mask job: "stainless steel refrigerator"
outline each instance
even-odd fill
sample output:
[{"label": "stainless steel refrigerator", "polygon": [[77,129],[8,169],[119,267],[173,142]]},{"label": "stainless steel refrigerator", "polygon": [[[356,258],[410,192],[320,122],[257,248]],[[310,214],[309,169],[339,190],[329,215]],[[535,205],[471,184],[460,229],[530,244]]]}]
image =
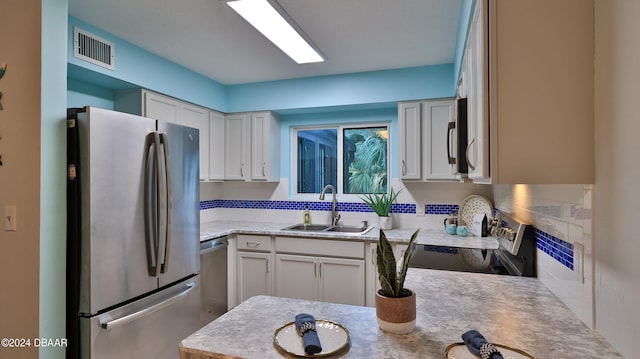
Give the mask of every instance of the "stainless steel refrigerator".
[{"label": "stainless steel refrigerator", "polygon": [[178,343],[199,328],[200,303],[199,266],[199,134],[197,129],[128,114],[91,107],[68,110],[68,179],[67,206],[68,210],[67,263],[67,334],[69,342],[66,357],[88,359],[125,358],[178,358]]}]

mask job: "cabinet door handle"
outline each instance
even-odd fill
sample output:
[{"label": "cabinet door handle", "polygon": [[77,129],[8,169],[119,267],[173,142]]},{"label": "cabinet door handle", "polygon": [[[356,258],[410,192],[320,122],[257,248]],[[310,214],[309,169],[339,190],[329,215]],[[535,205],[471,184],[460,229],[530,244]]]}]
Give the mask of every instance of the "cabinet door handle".
[{"label": "cabinet door handle", "polygon": [[467,162],[469,167],[472,171],[475,170],[476,166],[472,164],[470,159],[469,156],[469,152],[471,147],[475,140],[475,138],[472,138],[467,147],[466,150],[465,154]]},{"label": "cabinet door handle", "polygon": [[320,261],[319,266],[319,276],[322,277],[322,273],[323,263],[324,262]]},{"label": "cabinet door handle", "polygon": [[269,258],[267,258],[266,261],[266,272],[267,274],[270,273],[269,266]]},{"label": "cabinet door handle", "polygon": [[246,246],[249,247],[258,247],[260,244],[260,242],[246,242]]},{"label": "cabinet door handle", "polygon": [[372,247],[371,250],[371,263],[375,265],[376,263],[376,259],[375,252],[376,248]]},{"label": "cabinet door handle", "polygon": [[448,161],[449,165],[456,164],[456,158],[451,156],[451,149],[452,145],[451,138],[451,134],[456,128],[456,123],[454,122],[450,122],[448,123],[447,134],[447,153]]},{"label": "cabinet door handle", "polygon": [[241,163],[240,171],[241,177],[244,177],[244,162]]},{"label": "cabinet door handle", "polygon": [[406,161],[404,160],[402,160],[402,175],[406,175]]},{"label": "cabinet door handle", "polygon": [[317,262],[314,262],[314,277],[317,277]]},{"label": "cabinet door handle", "polygon": [[266,176],[266,169],[265,171],[266,166],[266,162],[263,162],[262,167],[262,175],[265,176]]}]

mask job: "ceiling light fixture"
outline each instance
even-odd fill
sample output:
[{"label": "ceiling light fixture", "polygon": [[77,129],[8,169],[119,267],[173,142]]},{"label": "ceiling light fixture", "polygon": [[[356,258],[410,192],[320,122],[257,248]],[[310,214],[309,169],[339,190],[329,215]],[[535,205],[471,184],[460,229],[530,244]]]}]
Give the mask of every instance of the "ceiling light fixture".
[{"label": "ceiling light fixture", "polygon": [[309,63],[324,62],[324,58],[304,33],[275,0],[228,0],[227,4],[266,37],[296,62],[299,64]]}]

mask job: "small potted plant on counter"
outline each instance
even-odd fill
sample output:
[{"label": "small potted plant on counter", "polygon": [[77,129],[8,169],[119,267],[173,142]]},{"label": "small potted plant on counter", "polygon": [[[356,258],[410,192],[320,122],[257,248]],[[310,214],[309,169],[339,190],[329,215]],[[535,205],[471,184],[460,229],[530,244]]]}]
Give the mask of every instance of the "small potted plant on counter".
[{"label": "small potted plant on counter", "polygon": [[398,195],[402,190],[395,192],[391,187],[390,193],[372,194],[367,194],[361,199],[379,216],[379,227],[382,229],[392,229],[392,223],[390,215],[391,207],[392,204],[396,199]]},{"label": "small potted plant on counter", "polygon": [[387,238],[383,230],[381,228],[376,253],[377,269],[381,288],[376,293],[375,303],[377,319],[379,326],[383,331],[396,334],[401,334],[408,333],[414,330],[416,321],[416,296],[415,292],[404,287],[404,284],[411,256],[414,248],[414,244],[418,235],[419,229],[414,232],[409,241],[407,250],[404,253],[401,265],[399,269],[392,247]]}]

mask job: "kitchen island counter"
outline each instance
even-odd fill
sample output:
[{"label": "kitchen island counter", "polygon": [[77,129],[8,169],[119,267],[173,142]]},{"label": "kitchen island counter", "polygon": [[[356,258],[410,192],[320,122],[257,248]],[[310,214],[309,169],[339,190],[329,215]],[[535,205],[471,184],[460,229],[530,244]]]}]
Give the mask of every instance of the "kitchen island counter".
[{"label": "kitchen island counter", "polygon": [[376,320],[375,308],[326,303],[266,296],[252,297],[182,341],[180,347],[181,359],[228,358],[279,358],[283,356],[273,346],[273,335],[276,329],[293,320],[296,314],[306,312],[318,319],[332,320],[343,325],[349,330],[351,338],[350,348],[343,358],[441,358],[448,345],[461,341],[461,334],[470,329],[477,329],[491,342],[523,350],[537,358],[623,358],[602,337],[584,324],[536,278],[467,273],[411,268],[408,273],[406,287],[414,289],[417,295],[417,324],[414,332],[404,335],[388,334],[379,330]]},{"label": "kitchen island counter", "polygon": [[[201,241],[223,236],[237,234],[247,234],[277,236],[284,236],[307,237],[354,241],[373,242],[378,241],[379,229],[375,227],[364,234],[358,234],[331,232],[301,231],[282,229],[292,224],[243,221],[210,221],[201,223],[200,230],[200,237]],[[463,237],[447,234],[444,230],[421,229],[416,243],[423,245],[480,249],[498,249],[499,241],[493,237],[482,237],[469,236]],[[385,234],[392,243],[407,243],[416,228],[400,229],[385,230]]]}]

